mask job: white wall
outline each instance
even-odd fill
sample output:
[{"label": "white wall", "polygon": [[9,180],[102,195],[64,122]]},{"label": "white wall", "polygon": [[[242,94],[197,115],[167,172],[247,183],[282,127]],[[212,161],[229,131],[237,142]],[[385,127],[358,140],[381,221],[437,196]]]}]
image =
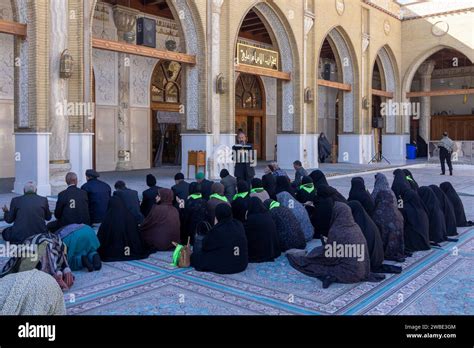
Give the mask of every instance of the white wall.
[{"label": "white wall", "polygon": [[273,78],[267,77],[262,77],[263,84],[264,84],[266,100],[266,112],[265,119],[266,125],[265,130],[265,159],[268,161],[273,161],[275,157],[275,146],[277,142],[277,80]]},{"label": "white wall", "polygon": [[151,123],[150,108],[131,108],[130,111],[131,144],[131,153],[132,169],[145,169],[150,168],[150,160],[151,138],[150,134],[151,128]]}]

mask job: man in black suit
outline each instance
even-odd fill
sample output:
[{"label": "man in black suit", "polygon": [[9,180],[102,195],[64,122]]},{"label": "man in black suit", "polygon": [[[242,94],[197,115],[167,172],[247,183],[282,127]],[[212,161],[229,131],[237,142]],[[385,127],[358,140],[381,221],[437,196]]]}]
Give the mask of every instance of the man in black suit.
[{"label": "man in black suit", "polygon": [[120,180],[116,182],[114,186],[116,190],[112,195],[120,198],[124,204],[126,208],[134,217],[137,224],[139,225],[144,221],[144,217],[140,211],[140,203],[137,191],[127,188],[125,182]]},{"label": "man in black suit", "polygon": [[72,224],[83,224],[90,225],[91,223],[89,214],[88,199],[87,191],[77,188],[78,179],[76,174],[70,171],[66,176],[67,189],[59,193],[54,214],[56,221],[53,221],[47,224],[48,231],[54,232],[63,227]]},{"label": "man in black suit", "polygon": [[234,171],[234,175],[237,181],[242,180],[247,182],[250,187],[251,185],[251,180],[254,178],[255,174],[254,166],[256,165],[254,153],[252,145],[247,143],[247,139],[246,135],[243,130],[239,129],[237,137],[238,143],[232,147],[234,157],[233,159],[235,164]]},{"label": "man in black suit", "polygon": [[47,231],[45,220],[49,221],[52,217],[47,198],[36,194],[37,188],[34,182],[30,181],[25,184],[23,196],[13,198],[10,205],[10,210],[5,205],[2,209],[4,213],[4,220],[8,223],[13,223],[13,226],[6,228],[2,233],[3,239],[13,244],[20,244],[27,238],[34,235],[48,232]]},{"label": "man in black suit", "polygon": [[156,205],[156,197],[158,194],[158,190],[161,188],[158,186],[156,186],[156,178],[152,174],[148,174],[146,177],[146,181],[147,185],[149,188],[142,193],[142,201],[140,206],[140,210],[143,216],[145,217],[148,215],[152,208],[155,203]]},{"label": "man in black suit", "polygon": [[171,188],[174,194],[175,198],[178,197],[183,200],[187,200],[187,199],[189,195],[189,183],[187,183],[184,179],[184,175],[181,173],[177,173],[174,178],[175,182],[175,185]]},{"label": "man in black suit", "polygon": [[203,199],[207,201],[212,193],[212,186],[214,182],[206,179],[204,173],[200,172],[198,173],[197,173],[195,177],[197,182],[201,185]]},{"label": "man in black suit", "polygon": [[86,174],[87,183],[82,185],[81,189],[87,192],[88,196],[89,212],[91,223],[101,223],[103,218],[104,218],[107,210],[108,204],[111,194],[111,190],[110,186],[106,183],[97,179],[100,175],[96,171],[92,169],[88,169],[85,174]]}]

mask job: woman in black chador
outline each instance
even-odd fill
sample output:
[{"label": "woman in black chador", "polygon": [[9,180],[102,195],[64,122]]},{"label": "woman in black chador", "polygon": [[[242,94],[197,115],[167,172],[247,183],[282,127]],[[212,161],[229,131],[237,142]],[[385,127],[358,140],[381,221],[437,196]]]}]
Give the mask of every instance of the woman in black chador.
[{"label": "woman in black chador", "polygon": [[406,176],[402,169],[397,169],[393,172],[394,178],[391,188],[394,193],[396,197],[397,201],[400,201],[405,191],[410,190],[412,189],[406,178]]},{"label": "woman in black chador", "polygon": [[419,196],[415,191],[408,189],[403,193],[402,198],[403,202],[401,210],[404,218],[404,231],[405,249],[409,252],[428,250],[430,249],[429,236],[429,220],[423,204]]},{"label": "woman in black chador", "polygon": [[128,210],[120,197],[116,196],[112,196],[109,201],[108,208],[105,216],[99,229],[97,236],[100,242],[100,246],[98,250],[101,260],[106,262],[121,261],[126,261],[147,258],[149,254],[144,244],[140,235],[138,225],[132,213]]},{"label": "woman in black chador", "polygon": [[370,259],[371,271],[377,273],[400,273],[402,269],[401,267],[383,264],[384,258],[384,246],[377,226],[367,213],[359,201],[353,200],[355,201],[349,201],[348,205],[350,206],[354,220],[360,228],[367,242],[368,250]]},{"label": "woman in black chador", "polygon": [[448,198],[453,206],[455,214],[457,227],[465,227],[474,225],[472,221],[467,221],[464,208],[462,201],[459,196],[450,182],[443,182],[440,186],[441,190],[445,193]]},{"label": "woman in black chador", "polygon": [[248,242],[248,252],[249,262],[254,263],[273,261],[276,258],[280,256],[281,252],[279,246],[279,241],[275,224],[271,215],[259,198],[255,197],[250,198],[247,214],[247,218],[244,224],[245,231]]},{"label": "woman in black chador", "polygon": [[430,188],[426,186],[423,186],[418,189],[418,193],[426,208],[429,220],[429,237],[430,241],[436,244],[447,240],[446,224],[444,214],[441,208],[438,200],[436,196]]},{"label": "woman in black chador", "polygon": [[319,186],[324,184],[325,185],[329,186],[329,185],[326,178],[324,174],[321,170],[313,170],[315,171],[311,172],[309,176],[312,178],[316,191],[319,187]]},{"label": "woman in black chador", "polygon": [[370,194],[366,189],[364,179],[361,177],[354,177],[351,181],[351,188],[349,194],[348,201],[359,201],[370,217],[372,216],[375,209],[375,203]]},{"label": "woman in black chador", "polygon": [[456,217],[453,206],[451,202],[443,191],[436,185],[431,185],[429,186],[436,196],[439,202],[441,208],[444,214],[446,226],[447,236],[456,236],[457,234]]}]

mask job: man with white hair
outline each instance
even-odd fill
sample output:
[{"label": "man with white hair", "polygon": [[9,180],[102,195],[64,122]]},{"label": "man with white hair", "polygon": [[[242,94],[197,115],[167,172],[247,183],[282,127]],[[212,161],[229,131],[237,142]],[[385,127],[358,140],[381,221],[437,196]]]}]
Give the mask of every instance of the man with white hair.
[{"label": "man with white hair", "polygon": [[45,220],[49,221],[52,217],[46,197],[43,197],[36,194],[37,189],[36,184],[32,181],[28,181],[24,186],[24,195],[13,198],[10,204],[10,210],[5,205],[2,209],[4,213],[4,220],[8,223],[13,223],[13,226],[6,228],[2,233],[3,239],[13,244],[20,244],[27,238],[34,235],[48,232],[47,231]]}]

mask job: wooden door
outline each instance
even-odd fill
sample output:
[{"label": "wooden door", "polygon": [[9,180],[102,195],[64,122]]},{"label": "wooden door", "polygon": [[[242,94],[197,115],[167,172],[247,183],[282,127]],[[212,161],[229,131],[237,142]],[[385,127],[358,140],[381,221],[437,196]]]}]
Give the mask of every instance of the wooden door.
[{"label": "wooden door", "polygon": [[262,129],[262,117],[251,117],[252,121],[253,142],[252,142],[254,150],[256,150],[257,154],[257,158],[260,159],[263,157],[262,150],[263,146],[262,145],[263,140],[262,137],[263,134]]},{"label": "wooden door", "polygon": [[244,131],[244,133],[248,134],[248,123],[247,116],[239,115],[237,115],[235,120],[236,124],[236,132],[240,129]]}]

